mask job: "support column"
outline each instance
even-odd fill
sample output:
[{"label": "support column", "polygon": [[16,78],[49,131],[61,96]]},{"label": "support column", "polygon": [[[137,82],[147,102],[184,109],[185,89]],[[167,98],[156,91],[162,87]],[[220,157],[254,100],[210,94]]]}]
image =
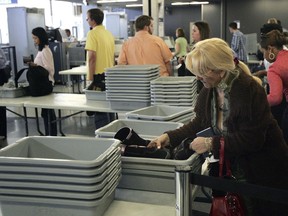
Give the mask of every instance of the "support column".
[{"label": "support column", "polygon": [[[143,0],[143,14],[151,16],[154,20],[154,30],[153,34],[155,35],[159,35],[159,3],[158,0],[148,0]],[[160,17],[160,22],[163,21],[163,17]],[[159,0],[161,2],[163,2],[163,6],[164,4],[164,0]],[[163,15],[164,13],[164,6],[163,7]]]}]

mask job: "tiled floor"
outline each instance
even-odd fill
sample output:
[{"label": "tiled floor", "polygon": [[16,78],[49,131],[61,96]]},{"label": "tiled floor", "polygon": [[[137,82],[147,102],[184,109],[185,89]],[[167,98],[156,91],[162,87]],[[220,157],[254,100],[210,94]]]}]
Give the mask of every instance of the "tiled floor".
[{"label": "tiled floor", "polygon": [[[62,125],[63,131],[66,136],[82,136],[95,137],[95,132],[94,117],[90,117],[86,115],[86,111],[82,113],[77,115],[70,118],[64,120]],[[25,128],[24,120],[19,117],[15,116],[14,114],[8,113],[8,120],[7,124],[8,130],[7,139],[4,145],[8,145],[25,136],[25,132],[24,128]],[[207,200],[204,194],[199,190],[198,194],[195,201],[192,206],[193,210],[193,216],[207,216],[209,212],[211,204],[206,202]],[[29,119],[29,136],[39,135],[36,129],[35,119]],[[43,125],[42,119],[40,119],[40,125],[42,130],[44,130]],[[167,209],[162,211],[163,213],[169,209],[174,209],[173,205]],[[63,88],[65,92],[69,91],[64,86]],[[124,118],[121,115],[120,118]],[[137,214],[138,216],[143,214]]]}]

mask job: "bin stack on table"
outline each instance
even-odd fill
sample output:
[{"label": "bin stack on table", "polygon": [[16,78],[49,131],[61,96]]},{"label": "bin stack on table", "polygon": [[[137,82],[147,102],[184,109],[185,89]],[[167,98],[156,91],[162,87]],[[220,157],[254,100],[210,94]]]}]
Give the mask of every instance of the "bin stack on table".
[{"label": "bin stack on table", "polygon": [[115,190],[120,180],[121,174],[121,165],[120,142],[113,139],[75,138],[45,137],[26,137],[5,148],[0,151],[0,197],[2,216],[20,215],[24,216],[39,215],[43,216],[50,215],[57,216],[70,215],[93,216],[101,216],[114,200]]},{"label": "bin stack on table", "polygon": [[159,65],[117,65],[111,68],[107,68],[105,73],[106,95],[107,100],[110,100],[111,108],[117,110],[132,110],[144,107],[150,106],[151,102],[150,93],[150,81],[155,79],[159,77]]},{"label": "bin stack on table", "polygon": [[160,77],[152,81],[151,82],[151,105],[162,104],[174,106],[195,106],[196,101],[197,97],[197,81],[195,77],[187,77]]},{"label": "bin stack on table", "polygon": [[[186,160],[162,159],[154,158],[132,157],[121,156],[122,166],[122,177],[117,188],[124,189],[128,189],[167,193],[171,194],[176,193],[175,170],[176,166],[186,166],[191,165],[194,173],[201,173],[202,159],[198,154],[193,154]],[[127,127],[131,128],[142,138],[148,140],[154,139],[166,131],[177,129],[183,125],[182,123],[172,122],[150,121],[127,119],[120,119],[114,121],[107,125],[95,131],[96,137],[107,138],[113,138],[117,131],[123,127]],[[192,188],[191,195],[193,198],[196,193],[196,188]]]},{"label": "bin stack on table", "polygon": [[127,119],[144,120],[149,121],[147,120],[153,121],[174,122],[187,123],[192,120],[195,116],[194,108],[192,107],[181,107],[162,105],[154,105],[156,106],[152,106],[132,111],[126,113],[126,117]]}]

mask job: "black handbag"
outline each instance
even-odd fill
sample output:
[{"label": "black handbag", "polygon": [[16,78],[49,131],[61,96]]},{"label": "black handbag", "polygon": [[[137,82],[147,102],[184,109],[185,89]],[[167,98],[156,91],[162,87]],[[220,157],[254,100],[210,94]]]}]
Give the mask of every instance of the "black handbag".
[{"label": "black handbag", "polygon": [[[244,207],[242,202],[241,199],[238,194],[227,192],[225,195],[212,197],[212,203],[209,216],[244,216],[245,214]],[[220,148],[219,169],[219,177],[221,178],[225,177],[232,178],[232,175],[230,166],[230,162],[229,160],[225,160],[224,149],[224,139],[223,136],[220,140]],[[226,174],[227,175],[223,176],[223,172],[224,162],[226,166]]]},{"label": "black handbag", "polygon": [[49,94],[53,92],[53,87],[52,83],[49,79],[49,73],[44,67],[40,66],[29,66],[31,67],[21,69],[16,75],[15,80],[15,84],[17,88],[18,86],[18,80],[22,74],[26,71],[26,78],[29,84],[28,90],[28,94],[35,97],[40,96],[44,96]]},{"label": "black handbag", "polygon": [[122,144],[121,149],[121,153],[123,156],[134,157],[154,158],[163,159],[169,159],[170,157],[170,153],[168,149],[163,148],[159,149],[155,148],[147,148],[147,146],[150,142],[150,140],[146,140],[140,137],[132,128],[126,127],[122,127],[122,128],[118,130],[114,136],[114,138],[120,140]]}]

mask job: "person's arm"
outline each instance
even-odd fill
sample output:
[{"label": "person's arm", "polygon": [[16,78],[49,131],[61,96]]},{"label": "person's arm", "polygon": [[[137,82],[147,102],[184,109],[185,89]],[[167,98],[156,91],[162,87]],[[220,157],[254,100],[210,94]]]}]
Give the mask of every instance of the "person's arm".
[{"label": "person's arm", "polygon": [[126,54],[127,44],[124,42],[122,46],[117,60],[117,64],[120,65],[127,65],[128,63]]},{"label": "person's arm", "polygon": [[164,61],[167,73],[165,74],[164,75],[164,76],[168,76],[172,75],[172,68],[170,60],[173,58],[173,55],[166,43],[160,38],[159,39],[159,44],[161,51],[161,53],[163,60]]},{"label": "person's arm", "polygon": [[95,51],[87,50],[88,56],[88,63],[89,69],[87,79],[89,81],[93,81],[93,77],[95,73],[96,65],[96,53]]},{"label": "person's arm", "polygon": [[170,61],[166,63],[165,64],[165,68],[166,66],[167,73],[166,73],[162,76],[171,76],[172,74],[172,66]]},{"label": "person's arm", "polygon": [[265,77],[266,75],[267,77],[267,71],[265,70],[260,70],[258,71],[254,73],[253,72],[253,76],[259,77],[261,79]]},{"label": "person's arm", "polygon": [[180,44],[179,43],[175,43],[175,49],[174,56],[178,57],[176,56],[179,54],[180,50]]},{"label": "person's arm", "polygon": [[269,69],[268,73],[267,74],[267,80],[269,84],[269,95],[267,95],[268,103],[269,101],[270,106],[274,106],[279,104],[282,102],[283,94],[283,84],[282,80],[280,76],[277,72],[273,64]]},{"label": "person's arm", "polygon": [[53,55],[51,55],[50,48],[46,48],[42,50],[42,60],[43,66],[49,73],[51,77],[54,77],[54,64]]},{"label": "person's arm", "polygon": [[198,96],[194,111],[196,114],[194,119],[188,123],[183,125],[183,126],[174,130],[167,131],[163,134],[150,142],[149,147],[164,147],[168,145],[172,148],[174,148],[180,145],[181,141],[188,137],[192,139],[196,138],[196,133],[211,126],[211,125],[206,123],[208,122],[206,113],[211,113],[205,109],[211,105],[206,106],[207,102],[210,103],[206,100],[208,99],[210,90],[205,88]]}]

